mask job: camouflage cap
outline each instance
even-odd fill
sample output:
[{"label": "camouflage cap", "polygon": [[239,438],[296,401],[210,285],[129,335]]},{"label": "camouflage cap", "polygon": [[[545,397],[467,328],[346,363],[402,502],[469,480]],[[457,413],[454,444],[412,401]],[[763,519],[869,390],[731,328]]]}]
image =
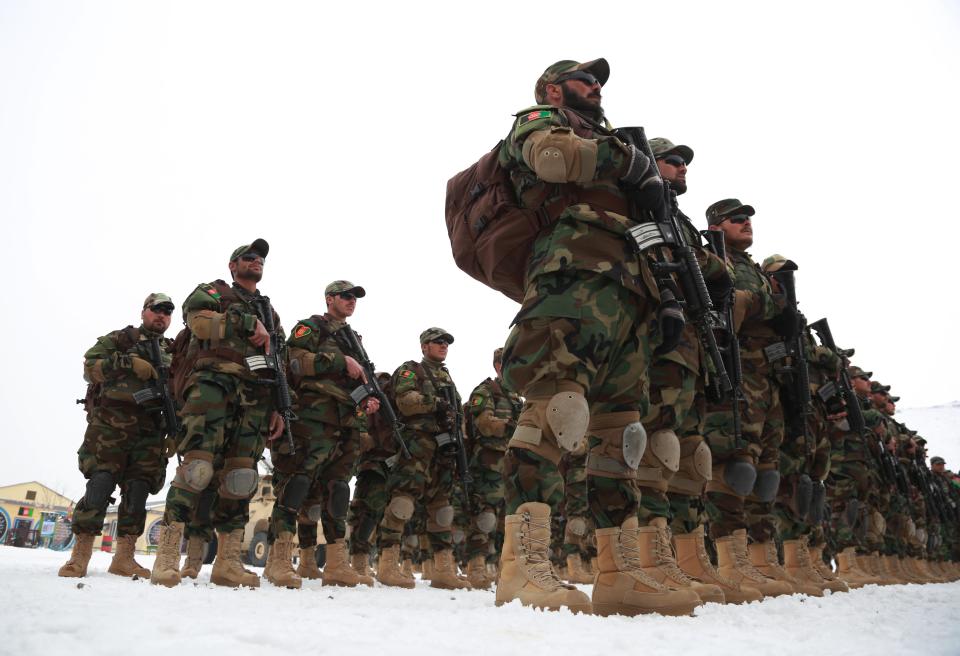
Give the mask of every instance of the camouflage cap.
[{"label": "camouflage cap", "polygon": [[670,154],[675,153],[681,156],[688,165],[691,163],[694,156],[694,152],[689,146],[683,145],[676,145],[668,139],[657,137],[649,140],[649,144],[656,159],[660,159]]},{"label": "camouflage cap", "polygon": [[755,211],[752,206],[743,204],[737,199],[730,198],[718,201],[709,206],[705,212],[708,225],[718,225],[725,217],[735,214],[745,214],[748,216],[755,216]]},{"label": "camouflage cap", "polygon": [[869,380],[872,376],[874,372],[865,371],[861,368],[854,365],[848,366],[848,374],[850,378],[864,378]]},{"label": "camouflage cap", "polygon": [[442,338],[447,340],[451,344],[455,341],[452,335],[443,329],[438,327],[432,327],[423,331],[420,335],[420,343],[425,344],[433,340]]},{"label": "camouflage cap", "polygon": [[553,64],[546,69],[537,81],[535,87],[535,99],[538,104],[546,104],[546,85],[555,83],[567,74],[579,71],[589,72],[596,77],[602,87],[609,78],[610,70],[608,62],[602,58],[594,60],[582,63],[571,60],[562,60]]},{"label": "camouflage cap", "polygon": [[167,295],[163,293],[152,293],[144,299],[143,307],[144,309],[155,305],[166,305],[173,309],[175,305],[171,298]]},{"label": "camouflage cap", "polygon": [[940,464],[945,464],[945,459],[942,457],[938,456],[934,456],[930,458],[930,463],[931,465]]},{"label": "camouflage cap", "polygon": [[878,381],[871,381],[871,393],[887,393],[892,388],[888,385],[883,385]]},{"label": "camouflage cap", "polygon": [[349,281],[343,280],[337,280],[327,285],[324,292],[324,296],[338,294],[344,292],[351,292],[358,298],[364,297],[366,293],[363,287],[355,285]]},{"label": "camouflage cap", "polygon": [[794,271],[798,269],[797,265],[792,261],[783,256],[778,254],[774,254],[764,259],[761,266],[762,271],[766,273],[772,273],[783,270],[786,271],[792,270]]},{"label": "camouflage cap", "polygon": [[267,256],[269,249],[268,243],[263,238],[257,238],[251,243],[240,246],[233,251],[229,261],[232,262],[236,260],[242,255],[248,252],[254,252],[259,254],[265,259]]}]

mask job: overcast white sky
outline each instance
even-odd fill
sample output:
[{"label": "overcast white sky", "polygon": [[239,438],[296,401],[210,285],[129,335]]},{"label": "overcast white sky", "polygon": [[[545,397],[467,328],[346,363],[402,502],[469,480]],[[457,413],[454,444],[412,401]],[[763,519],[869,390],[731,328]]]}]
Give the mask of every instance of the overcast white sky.
[{"label": "overcast white sky", "polygon": [[903,406],[924,406],[956,400],[957,340],[955,154],[960,146],[957,81],[960,77],[960,11],[956,2],[650,3],[520,3],[108,2],[0,0],[0,215],[4,226],[3,375],[0,379],[0,484],[35,478],[78,498],[84,486],[74,458],[86,423],[75,399],[83,396],[82,354],[100,334],[138,321],[141,300],[151,291],[166,291],[179,304],[197,283],[227,276],[226,261],[233,247],[262,236],[272,245],[261,289],[272,298],[286,326],[323,309],[322,289],[331,279],[348,278],[369,290],[353,319],[379,369],[390,369],[420,354],[416,336],[427,326],[440,325],[456,335],[448,366],[465,394],[489,373],[490,352],[503,341],[517,306],[459,272],[450,256],[443,218],[445,181],[503,138],[515,113],[533,103],[533,83],[546,66],[560,59],[608,58],[612,70],[603,103],[614,125],[638,125],[696,150],[681,208],[701,224],[706,205],[733,196],[756,207],[756,259],[778,251],[799,262],[798,296],[809,320],[829,316],[838,343],[858,349],[855,360],[903,396]]}]

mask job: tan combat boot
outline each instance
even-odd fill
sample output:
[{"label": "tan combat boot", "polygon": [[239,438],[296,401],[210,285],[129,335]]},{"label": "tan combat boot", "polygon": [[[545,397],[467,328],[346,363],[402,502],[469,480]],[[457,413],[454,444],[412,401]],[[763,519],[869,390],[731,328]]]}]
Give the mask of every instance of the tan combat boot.
[{"label": "tan combat boot", "polygon": [[323,585],[347,587],[355,587],[361,583],[360,578],[349,564],[346,542],[341,538],[326,545],[326,561],[323,569],[322,580]]},{"label": "tan combat boot", "polygon": [[791,576],[780,564],[775,543],[771,540],[763,543],[753,543],[748,545],[751,563],[763,574],[768,577],[788,584],[792,589],[792,593],[799,593],[817,597],[823,597],[822,589],[809,583],[798,580]]},{"label": "tan combat boot", "polygon": [[901,585],[908,583],[903,573],[899,571],[897,556],[884,555],[879,557],[879,562],[886,579],[894,584]]},{"label": "tan combat boot", "polygon": [[837,555],[838,573],[839,578],[846,583],[852,589],[857,589],[869,584],[881,584],[881,579],[872,575],[861,569],[858,565],[859,561],[855,552],[855,547],[847,547]]},{"label": "tan combat boot", "polygon": [[813,566],[824,580],[829,581],[839,580],[838,576],[832,569],[830,565],[824,561],[823,556],[824,545],[822,544],[815,546],[811,546],[808,542],[807,548]]},{"label": "tan combat boot", "polygon": [[[301,579],[316,580],[321,579],[321,572],[317,565],[316,554],[319,545],[312,545],[314,546],[303,548],[305,547],[299,547],[299,560],[296,572]],[[265,568],[264,575],[266,576],[267,572]]]},{"label": "tan combat boot", "polygon": [[800,539],[784,541],[784,568],[787,573],[802,583],[813,585],[823,591],[829,590],[833,592],[847,592],[850,588],[840,580],[828,581],[823,578],[813,564],[807,547],[806,536]]},{"label": "tan combat boot", "polygon": [[[430,558],[426,558],[420,563],[421,571],[421,581],[431,581],[434,573],[434,561],[432,557]],[[403,567],[404,574],[408,574],[412,577],[412,560],[404,560]]]},{"label": "tan combat boot", "polygon": [[91,557],[95,536],[91,534],[76,534],[74,543],[70,557],[66,563],[58,570],[58,577],[86,577],[88,564]]},{"label": "tan combat boot", "polygon": [[559,579],[549,560],[550,530],[550,506],[541,503],[529,502],[518,506],[516,514],[505,517],[505,533],[496,591],[496,606],[518,600],[525,606],[548,610],[558,610],[563,606],[575,613],[589,613],[591,608],[590,600],[587,595]]},{"label": "tan combat boot", "polygon": [[373,573],[370,567],[368,554],[364,553],[356,553],[351,555],[351,566],[357,574],[359,581],[361,585],[372,586],[374,585]]},{"label": "tan combat boot", "polygon": [[276,538],[274,542],[269,548],[267,562],[262,575],[275,586],[293,589],[301,589],[302,580],[293,567],[292,563],[294,534],[288,531],[282,531]]},{"label": "tan combat boot", "polygon": [[476,555],[468,561],[467,570],[467,577],[468,581],[474,589],[489,589],[493,581],[487,574],[486,562],[483,555]]},{"label": "tan combat boot", "polygon": [[150,576],[150,571],[138,563],[134,558],[136,541],[139,536],[133,535],[125,535],[118,538],[115,543],[116,549],[110,565],[108,569],[109,573],[124,577],[130,577],[135,576],[139,578],[146,578]]},{"label": "tan combat boot", "polygon": [[683,589],[688,588],[693,590],[704,603],[725,603],[724,593],[718,585],[705,583],[690,577],[678,566],[672,547],[671,534],[666,518],[658,517],[650,521],[648,526],[637,528],[640,565],[645,573],[668,588]]},{"label": "tan combat boot", "polygon": [[873,552],[869,554],[857,555],[856,560],[859,567],[866,573],[879,579],[881,585],[894,585],[897,581],[890,579],[878,552]]},{"label": "tan combat boot", "polygon": [[161,524],[158,549],[150,579],[152,584],[157,584],[172,587],[178,586],[181,580],[179,563],[180,549],[184,527],[184,522],[174,522],[168,525]]},{"label": "tan combat boot", "polygon": [[[245,586],[255,588],[259,587],[260,583],[259,576],[244,569],[240,559],[240,554],[244,531],[242,527],[228,533],[217,530],[218,551],[213,564],[210,581],[217,585],[233,587]],[[275,567],[280,560],[274,562]]]},{"label": "tan combat boot", "polygon": [[461,579],[458,575],[457,566],[453,558],[453,551],[450,549],[445,549],[434,553],[434,570],[430,585],[430,587],[450,590],[463,589],[467,590],[472,589],[471,584],[467,581]]},{"label": "tan combat boot", "polygon": [[566,558],[566,580],[573,584],[589,584],[594,582],[594,576],[584,568],[580,554],[569,554]]},{"label": "tan combat boot", "polygon": [[766,597],[773,597],[792,594],[794,589],[787,583],[769,578],[752,565],[747,548],[747,537],[745,529],[738,529],[728,536],[722,537],[715,541],[718,558],[718,570],[721,575],[741,585],[757,589]]},{"label": "tan combat boot", "polygon": [[[650,546],[641,546],[642,541],[656,541],[656,527],[639,528],[637,517],[630,517],[619,527],[596,529],[598,555],[596,561],[598,568],[592,596],[594,614],[605,616],[616,614],[633,616],[644,613],[653,613],[678,616],[689,615],[702,603],[700,597],[689,586],[682,589],[669,589],[645,571],[641,555],[644,550],[650,551]],[[655,562],[655,555],[649,555],[649,562]],[[641,536],[641,531],[647,532],[646,536]]]},{"label": "tan combat boot", "polygon": [[203,564],[203,559],[206,543],[200,536],[192,536],[188,538],[186,552],[186,558],[184,563],[180,570],[180,575],[181,579],[188,578],[197,579]]},{"label": "tan combat boot", "polygon": [[376,578],[382,584],[388,586],[399,587],[411,589],[415,587],[415,581],[413,577],[405,575],[400,568],[400,545],[394,545],[380,552]]},{"label": "tan combat boot", "polygon": [[703,526],[698,526],[693,532],[686,534],[675,534],[673,538],[677,556],[677,563],[681,570],[689,576],[705,583],[716,585],[722,589],[726,603],[737,604],[763,600],[763,594],[758,590],[746,584],[742,584],[724,576],[713,566],[706,551]]}]

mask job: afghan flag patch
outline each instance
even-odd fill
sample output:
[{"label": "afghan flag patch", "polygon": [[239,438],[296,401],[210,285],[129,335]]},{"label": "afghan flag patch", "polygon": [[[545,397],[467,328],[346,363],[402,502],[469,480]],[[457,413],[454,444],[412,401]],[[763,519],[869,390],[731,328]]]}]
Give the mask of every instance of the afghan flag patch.
[{"label": "afghan flag patch", "polygon": [[303,324],[299,324],[295,329],[293,335],[296,338],[301,338],[311,333],[313,329]]},{"label": "afghan flag patch", "polygon": [[410,380],[414,379],[415,375],[413,371],[408,370],[404,370],[400,375],[400,379],[403,380]]},{"label": "afghan flag patch", "polygon": [[474,397],[472,404],[473,406],[477,406],[481,405],[482,401],[482,397],[476,396],[478,397]]},{"label": "afghan flag patch", "polygon": [[213,287],[207,287],[206,292],[214,298],[214,299],[219,301],[221,297],[221,294]]},{"label": "afghan flag patch", "polygon": [[552,115],[550,110],[535,110],[524,115],[519,118],[518,125],[521,126],[527,123],[535,120],[548,118]]}]

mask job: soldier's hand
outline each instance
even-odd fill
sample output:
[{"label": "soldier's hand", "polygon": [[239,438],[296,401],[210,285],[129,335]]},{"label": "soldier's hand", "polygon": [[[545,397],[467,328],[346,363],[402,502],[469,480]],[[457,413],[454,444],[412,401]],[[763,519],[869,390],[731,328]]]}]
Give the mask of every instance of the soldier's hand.
[{"label": "soldier's hand", "polygon": [[368,397],[365,402],[365,407],[364,411],[368,414],[375,414],[379,410],[380,406],[380,401],[375,397]]},{"label": "soldier's hand", "polygon": [[271,442],[277,439],[284,432],[285,424],[283,417],[276,410],[271,413],[268,430],[269,429],[267,441]]},{"label": "soldier's hand", "polygon": [[131,367],[134,373],[140,380],[145,381],[158,378],[157,372],[153,365],[142,358],[137,356],[131,356],[130,359]]},{"label": "soldier's hand", "polygon": [[711,301],[716,309],[722,307],[728,302],[733,286],[733,282],[728,274],[725,272],[720,276],[705,281]]},{"label": "soldier's hand", "polygon": [[685,324],[685,320],[682,309],[670,290],[664,290],[661,294],[661,301],[658,311],[657,318],[663,342],[654,351],[655,356],[663,355],[675,349],[681,339]]},{"label": "soldier's hand", "polygon": [[248,339],[254,346],[263,347],[266,354],[270,354],[270,349],[269,334],[260,320],[258,318],[254,332]]},{"label": "soldier's hand", "polygon": [[360,364],[351,356],[345,356],[346,367],[348,376],[353,379],[357,379],[360,378],[365,384],[367,381],[366,376],[364,371]]}]

